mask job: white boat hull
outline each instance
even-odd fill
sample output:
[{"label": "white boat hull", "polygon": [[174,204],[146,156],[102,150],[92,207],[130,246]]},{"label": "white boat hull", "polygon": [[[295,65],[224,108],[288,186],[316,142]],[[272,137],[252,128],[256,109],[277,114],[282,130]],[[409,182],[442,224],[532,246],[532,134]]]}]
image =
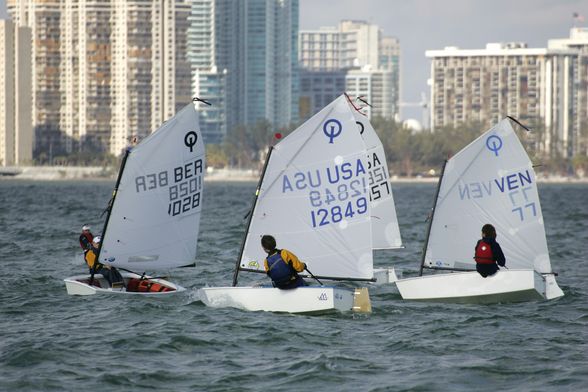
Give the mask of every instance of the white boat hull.
[{"label": "white boat hull", "polygon": [[433,301],[463,303],[486,303],[519,302],[556,298],[565,295],[559,287],[553,274],[540,274],[532,270],[522,270],[502,269],[494,275],[484,278],[478,272],[456,272],[423,276],[398,280],[396,284],[403,299],[408,300]]},{"label": "white boat hull", "polygon": [[145,292],[131,291],[127,291],[128,284],[131,279],[140,279],[142,275],[126,272],[120,272],[126,282],[124,286],[112,288],[104,278],[99,273],[94,276],[94,285],[89,284],[90,274],[73,276],[64,279],[68,295],[84,295],[107,294],[153,296],[163,296],[172,295],[179,292],[185,291],[185,288],[164,279],[157,278],[151,279],[147,276],[144,277],[150,281],[166,287],[170,290],[168,291],[155,292],[149,291]]},{"label": "white boat hull", "polygon": [[263,311],[297,313],[316,313],[332,311],[338,311],[345,312],[350,311],[366,313],[372,312],[367,288],[353,289],[319,286],[307,286],[289,290],[282,290],[271,287],[207,287],[199,290],[200,298],[205,305],[212,307],[232,307],[250,311]]},{"label": "white boat hull", "polygon": [[373,275],[375,279],[374,284],[379,285],[394,283],[399,280],[398,275],[394,267],[389,268],[375,268],[373,271]]}]

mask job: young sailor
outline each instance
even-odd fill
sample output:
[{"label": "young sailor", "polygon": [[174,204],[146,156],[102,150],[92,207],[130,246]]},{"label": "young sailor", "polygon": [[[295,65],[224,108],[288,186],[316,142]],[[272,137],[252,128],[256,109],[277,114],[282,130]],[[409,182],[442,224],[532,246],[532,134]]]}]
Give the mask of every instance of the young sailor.
[{"label": "young sailor", "polygon": [[496,241],[496,231],[493,225],[489,224],[485,224],[482,228],[482,239],[478,240],[475,249],[475,254],[474,258],[476,262],[476,269],[481,276],[485,278],[485,277],[493,275],[499,270],[498,266],[505,267],[505,257],[500,246]]},{"label": "young sailor", "polygon": [[264,235],[261,240],[262,249],[269,255],[264,261],[265,270],[267,274],[272,280],[273,286],[282,289],[291,289],[306,285],[305,281],[297,273],[304,271],[306,267],[305,263],[301,262],[294,254],[287,250],[283,249],[276,249],[276,241],[274,237],[270,235]]},{"label": "young sailor", "polygon": [[85,253],[84,257],[89,269],[90,274],[101,274],[108,282],[111,287],[115,284],[120,284],[121,286],[124,282],[123,278],[116,268],[104,265],[100,263],[96,260],[98,253],[98,249],[100,245],[101,238],[98,234],[98,236],[94,237],[90,248]]},{"label": "young sailor", "polygon": [[90,226],[88,225],[83,225],[82,229],[82,233],[80,234],[79,239],[80,245],[84,252],[85,254],[92,247],[93,235],[90,231]]}]

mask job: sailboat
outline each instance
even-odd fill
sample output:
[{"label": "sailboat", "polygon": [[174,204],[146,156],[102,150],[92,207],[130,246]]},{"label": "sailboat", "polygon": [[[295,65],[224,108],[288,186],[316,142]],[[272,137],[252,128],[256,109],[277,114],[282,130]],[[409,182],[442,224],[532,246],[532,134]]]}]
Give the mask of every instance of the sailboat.
[{"label": "sailboat", "polygon": [[[367,152],[369,199],[371,207],[372,243],[372,250],[399,249],[403,247],[397,216],[384,148],[380,139],[367,117],[353,102],[350,97],[346,95],[360,133],[366,145]],[[393,283],[398,279],[394,267],[389,268],[374,268],[375,284]]]},{"label": "sailboat", "polygon": [[[396,284],[403,299],[471,303],[514,302],[556,298],[565,295],[557,283],[552,269],[546,240],[543,217],[537,189],[536,176],[531,162],[509,121],[505,119],[483,134],[445,163],[439,182],[425,243],[421,267],[421,276],[398,280]],[[480,237],[481,227],[487,223],[495,225],[498,239],[506,258],[506,266],[493,275],[485,278],[475,271],[474,249],[476,242]],[[422,276],[423,268],[451,271],[452,272]]]},{"label": "sailboat", "polygon": [[125,151],[103,229],[101,245],[98,250],[97,260],[103,265],[115,267],[121,271],[124,279],[124,285],[112,288],[100,274],[72,276],[64,280],[69,295],[89,295],[103,293],[154,295],[167,295],[183,291],[183,287],[159,277],[151,277],[131,271],[159,271],[182,266],[194,265],[202,204],[203,179],[205,164],[205,149],[194,104],[190,103],[137,145]]},{"label": "sailboat", "polygon": [[239,257],[236,262],[232,287],[205,287],[200,290],[200,298],[209,307],[234,307],[252,311],[256,310],[298,313],[322,312],[331,310],[369,312],[371,307],[367,288],[351,288],[331,286],[307,286],[286,290],[265,286],[237,287],[239,271],[265,273],[263,261],[266,256],[260,245],[260,238],[266,234],[274,235],[279,248],[285,248],[296,254],[308,267],[316,279],[352,281],[372,281],[373,276],[371,208],[369,201],[367,149],[345,97],[342,95],[270,149],[260,178]]}]

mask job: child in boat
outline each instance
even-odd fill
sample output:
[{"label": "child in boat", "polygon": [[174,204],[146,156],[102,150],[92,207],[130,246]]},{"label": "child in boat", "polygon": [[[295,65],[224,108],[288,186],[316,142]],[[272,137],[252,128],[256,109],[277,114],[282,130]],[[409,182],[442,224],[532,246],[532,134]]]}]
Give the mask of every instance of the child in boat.
[{"label": "child in boat", "polygon": [[88,225],[83,225],[82,229],[82,233],[80,234],[79,239],[80,244],[85,254],[92,247],[93,235],[90,230],[90,226]]},{"label": "child in boat", "polygon": [[102,264],[97,261],[98,249],[100,245],[101,238],[98,234],[98,236],[94,237],[90,249],[86,251],[84,257],[87,264],[90,270],[90,273],[101,274],[108,282],[111,287],[114,284],[123,284],[124,280],[122,276],[116,268],[110,266],[106,266]]},{"label": "child in boat", "polygon": [[489,224],[485,224],[482,228],[482,239],[478,240],[475,249],[476,270],[484,278],[495,274],[499,270],[498,266],[505,267],[505,257],[501,248],[496,239],[497,234],[493,225]]},{"label": "child in boat", "polygon": [[263,235],[261,241],[262,249],[269,255],[264,261],[265,270],[267,274],[272,280],[273,286],[282,289],[291,289],[306,285],[305,281],[297,273],[304,271],[306,267],[305,263],[301,262],[294,254],[287,250],[283,249],[276,249],[276,241],[274,237],[270,235]]}]

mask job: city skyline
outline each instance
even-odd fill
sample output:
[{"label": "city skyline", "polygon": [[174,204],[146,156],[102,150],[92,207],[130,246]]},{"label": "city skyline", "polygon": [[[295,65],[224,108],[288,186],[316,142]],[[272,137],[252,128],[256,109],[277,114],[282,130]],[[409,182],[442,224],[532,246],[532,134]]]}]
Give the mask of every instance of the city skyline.
[{"label": "city skyline", "polygon": [[[368,0],[361,2],[353,0],[338,0],[336,8],[331,0],[300,0],[300,30],[316,29],[322,26],[336,25],[340,20],[349,19],[365,20],[382,28],[385,34],[399,39],[401,50],[401,102],[420,102],[423,91],[429,96],[430,91],[427,81],[430,76],[430,60],[425,57],[425,50],[443,49],[447,46],[457,46],[463,49],[484,48],[488,42],[526,42],[530,48],[545,48],[549,39],[568,37],[570,29],[574,26],[573,14],[577,13],[588,18],[588,2],[577,0],[563,0],[555,2],[548,0],[521,0],[514,2],[499,0],[491,2],[466,0],[447,0],[443,1],[425,0],[406,1],[398,0]],[[402,118],[421,118],[421,109],[417,107],[402,108]],[[584,21],[576,26],[588,26],[588,22]]]},{"label": "city skyline", "polygon": [[[361,2],[353,0],[337,0],[335,8],[333,0],[300,0],[300,30],[316,29],[322,26],[333,26],[346,19],[364,20],[379,25],[386,35],[393,36],[400,40],[401,52],[401,102],[420,102],[422,92],[429,94],[427,83],[430,73],[430,61],[425,56],[425,50],[440,50],[447,46],[457,46],[463,49],[483,48],[489,42],[525,42],[530,47],[546,47],[549,39],[568,37],[570,28],[574,26],[588,26],[588,21],[579,22],[573,19],[574,12],[588,18],[588,4],[580,0],[563,0],[555,2],[548,0],[520,0],[516,2],[501,0],[491,2],[464,0],[447,0],[443,1],[425,0],[406,1],[398,0],[368,0]],[[417,107],[407,107],[402,109],[402,118],[421,118],[421,109]],[[8,18],[6,7],[6,0],[0,0],[0,18]]]}]

